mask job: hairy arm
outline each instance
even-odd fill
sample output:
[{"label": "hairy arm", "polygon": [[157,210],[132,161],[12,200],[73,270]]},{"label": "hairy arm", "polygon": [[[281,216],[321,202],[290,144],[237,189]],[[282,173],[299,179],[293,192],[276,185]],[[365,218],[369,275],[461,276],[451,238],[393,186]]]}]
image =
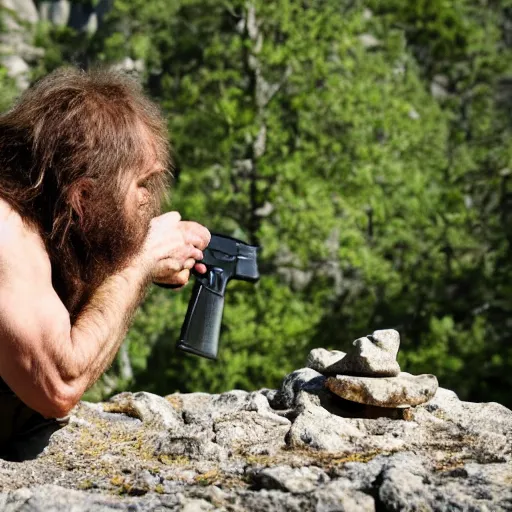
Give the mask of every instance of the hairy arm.
[{"label": "hairy arm", "polygon": [[[22,401],[45,417],[61,417],[66,415],[80,399],[84,392],[94,383],[110,364],[118,350],[148,283],[155,276],[148,269],[148,261],[140,261],[111,276],[98,288],[73,325],[66,309],[52,286],[50,261],[39,235],[23,223],[17,214],[11,211],[6,212],[4,205],[0,204],[0,375]],[[171,283],[172,267],[177,262],[166,256],[170,248],[162,240],[168,240],[173,218],[167,213],[160,223],[160,231],[156,229],[149,252],[155,256],[151,261],[154,268]],[[182,262],[202,258],[202,252],[189,243],[178,260]],[[206,246],[210,237],[206,229],[202,240],[199,245]],[[178,246],[185,247],[180,238]]]},{"label": "hairy arm", "polygon": [[73,326],[70,322],[69,314],[52,287],[50,262],[41,240],[12,213],[5,217],[0,211],[0,375],[23,402],[46,417],[60,417],[66,415],[77,402],[85,391],[111,363],[121,343],[138,304],[142,298],[148,280],[142,271],[136,268],[128,268],[108,278],[98,289]]},{"label": "hairy arm", "polygon": [[73,353],[72,360],[75,364],[68,366],[68,379],[75,381],[82,393],[92,385],[110,365],[124,339],[137,307],[144,297],[149,281],[142,271],[135,267],[129,267],[109,277],[98,289],[83,310],[75,323],[71,328],[71,341]]}]

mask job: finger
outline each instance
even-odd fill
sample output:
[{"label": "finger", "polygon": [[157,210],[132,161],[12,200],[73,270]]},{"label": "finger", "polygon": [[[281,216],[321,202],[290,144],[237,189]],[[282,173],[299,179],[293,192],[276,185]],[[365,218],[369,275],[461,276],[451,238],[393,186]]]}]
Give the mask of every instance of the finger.
[{"label": "finger", "polygon": [[202,225],[192,221],[180,221],[179,226],[187,240],[190,238],[194,246],[204,249],[209,243],[211,239],[211,235],[208,229],[203,226]]},{"label": "finger", "polygon": [[169,283],[169,278],[184,269],[183,268],[182,264],[173,258],[168,258],[163,260],[160,260],[153,270],[152,275],[154,280],[165,282]]},{"label": "finger", "polygon": [[203,252],[195,247],[191,246],[188,254],[190,258],[192,258],[197,261],[201,261],[203,258],[204,257]]},{"label": "finger", "polygon": [[186,260],[183,265],[183,269],[190,270],[195,267],[196,261],[194,258],[190,258]]},{"label": "finger", "polygon": [[183,237],[187,243],[191,244],[192,245],[201,249],[205,248],[205,243],[204,238],[203,238],[196,233],[192,231],[188,231],[184,230],[182,233]]},{"label": "finger", "polygon": [[175,211],[171,211],[164,214],[162,215],[166,217],[166,220],[173,221],[177,223],[178,222],[181,220],[181,215],[179,212]]},{"label": "finger", "polygon": [[190,278],[190,270],[186,269],[183,270],[175,274],[172,279],[172,284],[174,284],[183,286],[187,284]]},{"label": "finger", "polygon": [[170,289],[174,291],[176,291],[181,289],[184,287],[181,285],[168,284],[161,282],[155,282],[154,280],[153,284],[166,289]]},{"label": "finger", "polygon": [[207,272],[207,266],[201,263],[196,263],[195,267],[194,265],[194,270],[197,272],[201,274],[203,274]]}]

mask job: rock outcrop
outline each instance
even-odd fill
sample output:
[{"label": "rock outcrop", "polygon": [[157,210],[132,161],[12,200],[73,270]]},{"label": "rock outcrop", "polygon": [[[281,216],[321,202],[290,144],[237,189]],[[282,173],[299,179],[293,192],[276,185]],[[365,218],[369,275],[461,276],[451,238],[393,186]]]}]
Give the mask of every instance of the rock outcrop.
[{"label": "rock outcrop", "polygon": [[[0,34],[0,64],[6,68],[8,74],[15,82],[21,92],[30,85],[31,75],[31,70],[44,55],[43,48],[35,46],[36,25],[40,22],[48,23],[58,26],[67,26],[78,34],[93,34],[101,26],[112,7],[114,0],[98,0],[92,3],[84,2],[73,2],[69,0],[44,0],[37,2],[30,0],[0,0],[0,20],[2,24],[2,30]],[[143,61],[134,61],[127,57],[116,66],[128,72],[140,72],[143,68]],[[80,60],[78,54],[75,59]]]},{"label": "rock outcrop", "polygon": [[147,393],[124,393],[103,404],[80,403],[67,426],[54,434],[45,452],[37,460],[15,463],[0,461],[0,510],[9,512],[156,511],[270,511],[323,512],[346,511],[503,511],[512,510],[512,411],[496,403],[470,403],[460,401],[454,393],[439,387],[430,401],[404,409],[363,404],[341,398],[325,387],[329,377],[311,368],[302,368],[285,377],[279,390],[235,391],[214,395],[199,393],[169,395],[165,398]]}]

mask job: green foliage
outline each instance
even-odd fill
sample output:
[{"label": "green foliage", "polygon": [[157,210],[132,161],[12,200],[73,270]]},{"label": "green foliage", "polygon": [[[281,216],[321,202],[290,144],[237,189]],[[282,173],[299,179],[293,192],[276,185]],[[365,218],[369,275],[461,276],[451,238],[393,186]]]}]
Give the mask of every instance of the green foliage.
[{"label": "green foliage", "polygon": [[[358,38],[367,27],[359,8],[342,14],[334,7],[308,10],[289,4],[286,9],[262,2],[255,9],[263,44],[256,52],[248,30],[234,30],[247,13],[244,9],[228,23],[230,14],[217,5],[216,25],[197,23],[193,40],[185,36],[159,58],[164,71],[157,88],[170,117],[170,126],[180,160],[180,172],[173,207],[217,230],[245,237],[262,245],[261,265],[266,275],[256,289],[230,285],[223,327],[221,358],[218,364],[174,355],[168,347],[178,336],[179,316],[157,343],[146,379],[137,381],[158,391],[174,389],[208,389],[217,391],[234,387],[276,386],[285,372],[303,364],[308,349],[319,344],[338,347],[370,327],[378,304],[401,300],[406,307],[411,298],[403,297],[404,271],[417,267],[418,255],[431,250],[444,226],[440,220],[435,226],[446,162],[446,118],[424,89],[400,33],[391,32],[378,51],[365,51]],[[262,108],[257,84],[261,78],[278,89]],[[264,124],[267,134],[264,152],[256,158],[253,145]],[[255,212],[270,204],[271,214],[261,217]],[[436,254],[435,267],[444,266],[444,255]],[[177,23],[190,17],[177,12]],[[188,29],[184,23],[175,29],[182,34]],[[199,56],[193,65],[186,56]],[[162,361],[165,368],[154,369]]]},{"label": "green foliage", "polygon": [[510,405],[512,314],[511,181],[512,172],[510,60],[512,1],[372,0],[365,2],[265,0],[219,2],[212,0],[118,0],[95,35],[78,34],[66,27],[40,25],[36,42],[47,50],[35,77],[69,61],[113,63],[128,57],[144,62],[143,83],[167,115],[176,158],[176,181],[169,207],[216,230],[261,245],[261,281],[256,285],[232,282],[228,288],[218,363],[178,354],[174,349],[191,289],[176,293],[154,288],[141,308],[126,341],[134,378],[125,375],[121,357],[96,391],[97,396],[129,385],[161,393],[198,390],[212,391],[277,385],[285,373],[304,364],[308,349],[318,346],[344,349],[355,338],[381,328],[397,328],[402,336],[401,364],[406,371],[435,373],[444,385],[473,400],[497,400]]},{"label": "green foliage", "polygon": [[4,67],[0,67],[0,111],[4,111],[6,109],[11,105],[18,93],[13,79],[8,76],[7,71]]}]

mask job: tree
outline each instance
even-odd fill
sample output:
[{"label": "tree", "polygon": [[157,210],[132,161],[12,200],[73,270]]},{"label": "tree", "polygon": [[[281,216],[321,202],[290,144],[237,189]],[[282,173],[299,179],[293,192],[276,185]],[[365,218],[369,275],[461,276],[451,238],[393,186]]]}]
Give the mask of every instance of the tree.
[{"label": "tree", "polygon": [[142,71],[142,82],[167,115],[176,158],[174,191],[169,207],[216,230],[261,245],[261,281],[257,286],[232,282],[228,289],[218,364],[175,353],[174,347],[190,295],[153,288],[129,334],[120,358],[97,391],[101,394],[131,386],[160,392],[275,386],[286,372],[303,364],[309,349],[318,346],[344,349],[355,338],[380,328],[397,328],[402,336],[401,365],[407,371],[436,373],[442,385],[455,389],[464,398],[510,402],[510,307],[510,133],[509,44],[510,2],[432,1],[372,0],[368,2],[234,0],[230,2],[187,0],[156,0],[152,2],[117,0],[96,33],[85,36],[68,27],[42,27],[39,41],[50,49],[38,72],[43,73],[65,61],[118,63],[129,57]]},{"label": "tree", "polygon": [[[178,160],[177,183],[172,207],[217,229],[262,245],[261,262],[263,277],[255,291],[245,284],[231,284],[228,295],[219,365],[178,357],[170,348],[176,339],[185,309],[184,299],[170,298],[166,292],[155,290],[130,334],[132,353],[158,330],[146,380],[139,374],[136,383],[163,392],[177,388],[219,390],[233,387],[275,386],[285,372],[303,363],[309,348],[319,344],[339,346],[390,319],[377,311],[383,302],[403,305],[401,316],[392,319],[397,328],[415,309],[409,298],[415,293],[415,283],[404,283],[404,270],[415,268],[425,253],[434,252],[433,267],[421,269],[422,275],[446,265],[438,240],[444,226],[436,224],[446,164],[446,118],[424,89],[415,62],[407,52],[401,32],[393,30],[370,46],[367,31],[379,28],[379,20],[367,19],[361,6],[341,8],[337,2],[310,2],[306,5],[289,2],[239,2],[230,5],[182,1],[171,20],[164,15],[154,20],[139,12],[137,28],[147,35],[144,47],[150,49],[147,83],[167,111]],[[154,30],[146,33],[139,20],[144,19]],[[163,24],[173,38],[162,36]],[[155,318],[168,317],[156,327]]]}]

